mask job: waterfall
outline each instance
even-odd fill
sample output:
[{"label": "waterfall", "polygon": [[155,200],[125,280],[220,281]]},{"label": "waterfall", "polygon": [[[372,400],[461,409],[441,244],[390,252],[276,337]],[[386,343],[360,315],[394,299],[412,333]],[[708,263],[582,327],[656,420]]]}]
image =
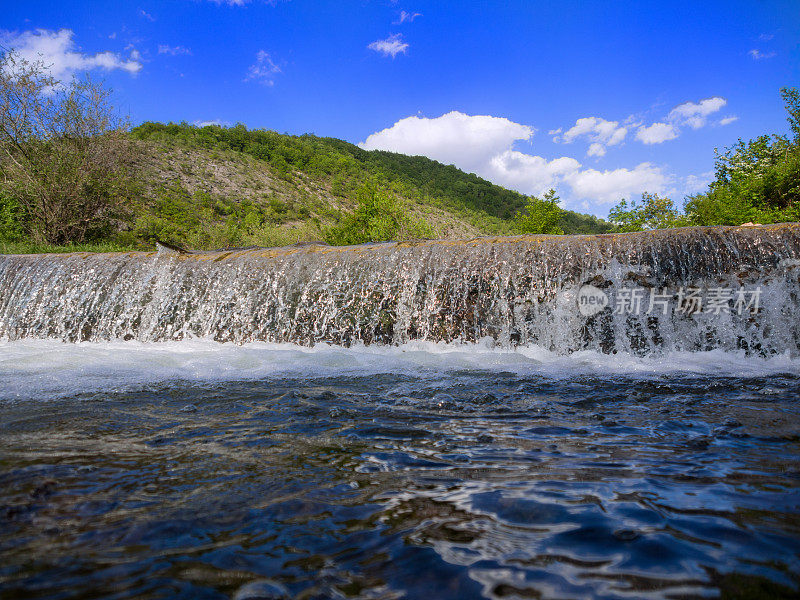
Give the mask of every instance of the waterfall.
[{"label": "waterfall", "polygon": [[757,354],[800,353],[800,223],[769,226],[694,228],[607,235],[486,237],[477,239],[394,242],[336,248],[319,244],[279,248],[187,253],[170,252],[86,253],[0,256],[0,338],[55,338],[70,342],[116,340],[162,341],[201,337],[228,342],[272,341],[311,345],[321,342],[345,345],[356,343],[400,344],[412,340],[473,342],[488,337],[503,345],[537,345],[563,354],[585,349],[646,354],[675,350],[741,350]]}]

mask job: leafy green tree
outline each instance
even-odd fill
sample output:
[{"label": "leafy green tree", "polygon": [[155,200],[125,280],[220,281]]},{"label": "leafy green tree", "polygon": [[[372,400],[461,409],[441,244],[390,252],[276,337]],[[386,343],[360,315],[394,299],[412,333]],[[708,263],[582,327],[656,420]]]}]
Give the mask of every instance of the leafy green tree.
[{"label": "leafy green tree", "polygon": [[618,227],[619,231],[626,232],[679,227],[687,224],[687,220],[675,207],[672,200],[655,194],[643,192],[641,204],[633,200],[630,204],[624,199],[609,212],[609,220]]},{"label": "leafy green tree", "polygon": [[27,61],[12,50],[0,55],[0,192],[13,199],[25,213],[28,233],[34,241],[52,243],[79,242],[107,235],[121,213],[124,198],[131,192],[125,167],[128,148],[126,141],[127,124],[116,116],[110,101],[110,90],[86,77],[73,79],[65,85],[56,80],[42,61]]},{"label": "leafy green tree", "polygon": [[326,233],[326,241],[333,245],[346,245],[393,240],[398,240],[433,237],[433,228],[424,220],[415,218],[409,214],[406,205],[389,194],[372,186],[365,186],[358,191],[357,204],[353,212],[342,216],[338,224],[330,228]]},{"label": "leafy green tree", "polygon": [[515,214],[512,224],[512,230],[517,233],[526,234],[563,234],[564,230],[559,226],[564,212],[558,205],[559,198],[556,194],[555,190],[551,189],[543,195],[541,199],[532,195],[528,200],[526,206]]}]

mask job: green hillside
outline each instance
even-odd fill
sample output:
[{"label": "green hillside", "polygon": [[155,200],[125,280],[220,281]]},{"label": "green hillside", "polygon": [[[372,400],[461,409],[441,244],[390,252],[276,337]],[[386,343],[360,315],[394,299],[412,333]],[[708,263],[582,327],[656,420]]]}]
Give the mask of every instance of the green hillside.
[{"label": "green hillside", "polygon": [[[0,252],[35,251],[81,248],[116,249],[152,248],[156,239],[187,247],[203,249],[256,245],[271,246],[318,240],[338,245],[374,240],[426,237],[464,237],[527,232],[515,215],[532,212],[539,201],[488,182],[480,177],[420,156],[413,157],[384,151],[366,151],[345,141],[308,135],[294,136],[263,130],[249,130],[242,125],[228,128],[217,126],[198,127],[185,124],[144,123],[127,133],[124,179],[114,185],[115,208],[80,240],[32,240],[23,233],[25,215],[8,196],[0,200]],[[612,225],[594,217],[561,210],[547,201],[540,202],[553,219],[541,232],[596,233],[609,231]]]},{"label": "green hillside", "polygon": [[[325,231],[354,210],[365,191],[378,190],[417,218],[431,225],[431,236],[442,237],[514,233],[512,218],[529,200],[525,196],[433,160],[380,151],[367,151],[341,140],[310,135],[295,136],[262,130],[248,131],[243,125],[227,128],[216,126],[196,127],[184,124],[145,123],[133,129],[130,136],[141,145],[136,171],[144,187],[146,221],[152,223],[161,217],[174,224],[182,218],[174,212],[204,213],[204,226],[227,223],[228,230],[241,229],[240,243],[271,244],[326,238]],[[564,211],[562,228],[568,233],[609,231],[610,225],[594,217]],[[176,241],[194,236],[191,231],[157,232]],[[200,245],[225,240],[194,240]],[[139,233],[148,234],[140,222]]]}]

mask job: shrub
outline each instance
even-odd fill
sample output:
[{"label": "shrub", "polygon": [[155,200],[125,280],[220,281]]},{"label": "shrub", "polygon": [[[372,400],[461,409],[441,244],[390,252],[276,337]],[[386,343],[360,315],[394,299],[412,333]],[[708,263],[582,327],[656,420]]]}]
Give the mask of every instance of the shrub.
[{"label": "shrub", "polygon": [[352,213],[342,215],[338,224],[330,228],[326,233],[326,241],[333,245],[349,245],[370,242],[432,237],[433,229],[425,220],[412,217],[404,203],[386,192],[370,186],[360,189],[357,195],[357,205]]},{"label": "shrub", "polygon": [[5,242],[15,242],[23,240],[26,235],[26,221],[24,208],[12,197],[4,193],[0,192],[0,241]]},{"label": "shrub", "polygon": [[561,218],[564,211],[558,206],[558,197],[552,188],[541,199],[532,195],[528,200],[526,206],[515,214],[512,224],[512,230],[517,233],[528,234],[563,234],[564,232],[560,225]]}]

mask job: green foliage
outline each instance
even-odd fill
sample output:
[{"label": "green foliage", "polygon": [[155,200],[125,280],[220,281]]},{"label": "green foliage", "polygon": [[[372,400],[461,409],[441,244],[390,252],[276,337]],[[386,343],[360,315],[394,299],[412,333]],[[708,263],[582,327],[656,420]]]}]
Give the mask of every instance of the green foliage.
[{"label": "green foliage", "polygon": [[25,211],[21,204],[12,197],[4,193],[0,192],[0,242],[17,242],[24,239],[26,235],[27,227]]},{"label": "green foliage", "polygon": [[679,227],[687,224],[686,219],[674,205],[671,199],[661,197],[657,194],[652,194],[646,192],[642,193],[642,201],[639,205],[634,199],[629,206],[625,199],[609,211],[609,220],[617,226],[619,231],[626,232]]},{"label": "green foliage", "polygon": [[215,198],[205,192],[198,191],[192,194],[179,184],[157,188],[155,201],[140,210],[132,231],[133,239],[146,240],[151,245],[157,240],[185,247],[201,249],[212,249],[258,245],[269,246],[292,244],[302,239],[312,239],[320,237],[319,228],[312,223],[286,230],[277,226],[303,212],[302,207],[298,208],[277,198],[268,198],[262,205],[250,199]]},{"label": "green foliage", "polygon": [[249,201],[237,202],[225,199],[216,200],[206,193],[198,192],[191,194],[178,183],[168,187],[159,188],[156,192],[156,200],[137,219],[134,226],[134,232],[138,238],[150,241],[160,240],[177,245],[196,248],[227,247],[240,245],[246,235],[263,224],[264,220],[263,212]]},{"label": "green foliage", "polygon": [[763,135],[746,143],[740,139],[737,143],[721,152],[715,150],[715,180],[710,184],[708,192],[690,197],[685,204],[685,210],[691,223],[699,225],[739,225],[746,222],[768,223],[800,220],[800,94],[796,88],[783,88],[781,92],[785,102],[789,123],[794,137]]},{"label": "green foliage", "polygon": [[552,188],[541,199],[532,195],[523,209],[515,214],[512,224],[512,229],[515,233],[528,234],[561,234],[565,233],[560,224],[564,212],[558,205],[558,197]]},{"label": "green foliage", "polygon": [[691,196],[684,207],[693,223],[703,225],[738,225],[745,222],[767,223],[797,219],[800,202],[800,145],[778,136],[761,136],[746,143],[741,141],[717,155],[715,167],[715,180],[710,184],[708,193]]},{"label": "green foliage", "polygon": [[433,229],[424,219],[416,219],[409,214],[408,207],[402,202],[388,193],[371,186],[366,186],[358,191],[358,201],[355,209],[351,214],[343,214],[338,224],[330,228],[326,233],[326,241],[332,245],[346,245],[393,240],[400,240],[433,237]]}]

